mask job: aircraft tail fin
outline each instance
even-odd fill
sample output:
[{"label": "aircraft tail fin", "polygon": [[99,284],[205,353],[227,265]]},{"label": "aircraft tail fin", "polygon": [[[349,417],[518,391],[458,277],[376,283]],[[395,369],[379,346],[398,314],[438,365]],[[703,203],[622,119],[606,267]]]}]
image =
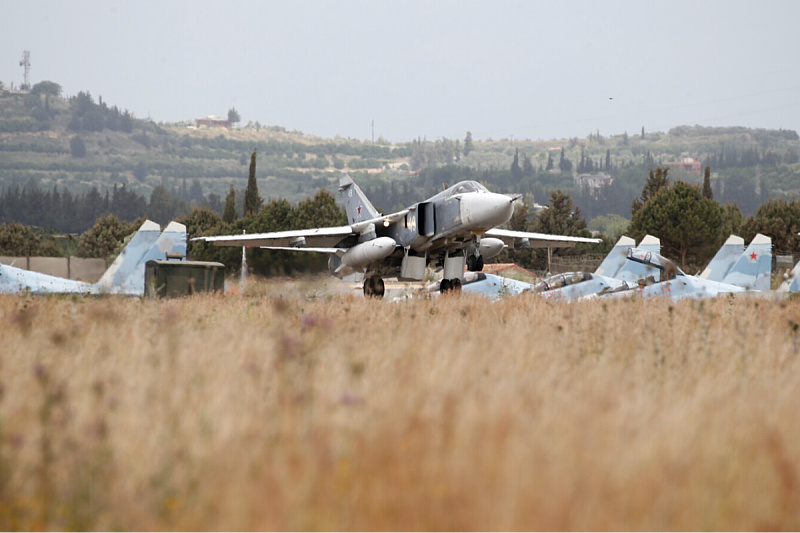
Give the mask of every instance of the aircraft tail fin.
[{"label": "aircraft tail fin", "polygon": [[339,190],[344,200],[348,223],[352,224],[366,220],[370,220],[379,217],[380,215],[358,186],[347,173],[341,173],[339,177]]},{"label": "aircraft tail fin", "polygon": [[778,289],[778,292],[796,292],[800,291],[800,261],[798,261],[789,274]]},{"label": "aircraft tail fin", "polygon": [[736,261],[722,281],[726,283],[753,290],[764,291],[770,291],[772,259],[772,247],[771,238],[759,233],[753,239],[745,251]]},{"label": "aircraft tail fin", "polygon": [[[660,270],[652,266],[634,261],[627,260],[625,264],[616,274],[613,278],[630,283],[634,283],[645,279],[649,276],[656,278],[660,278]],[[645,251],[654,252],[660,255],[660,239],[650,235],[646,235],[639,244],[637,248]]]},{"label": "aircraft tail fin", "polygon": [[660,239],[648,234],[642,240],[637,247],[638,248],[647,251],[654,252],[661,255],[661,250]]},{"label": "aircraft tail fin", "polygon": [[144,275],[145,265],[149,260],[167,259],[167,253],[174,253],[184,257],[186,253],[186,239],[187,235],[185,225],[175,222],[170,222],[162,232],[155,229],[159,226],[151,221],[153,229],[143,234],[141,227],[135,238],[142,236],[133,248],[133,238],[126,249],[132,249],[119,268],[111,275],[110,279],[104,280],[103,289],[110,292],[132,295],[144,295]]},{"label": "aircraft tail fin", "polygon": [[596,274],[614,278],[618,271],[622,269],[626,262],[627,251],[635,245],[635,241],[631,238],[623,235],[617,242],[607,256],[597,268],[594,273]]},{"label": "aircraft tail fin", "polygon": [[122,282],[119,287],[124,294],[128,294],[139,295],[144,294],[144,276],[145,266],[148,261],[155,260],[163,260],[168,258],[167,254],[179,254],[181,258],[185,258],[187,247],[187,235],[186,226],[172,220],[164,229],[164,230],[147,252],[139,261],[132,272]]},{"label": "aircraft tail fin", "polygon": [[97,283],[97,286],[105,290],[110,290],[112,287],[120,285],[133,271],[141,259],[146,255],[148,251],[156,242],[161,234],[160,226],[156,223],[147,219],[133,236],[125,247],[112,264],[105,272]]},{"label": "aircraft tail fin", "polygon": [[731,234],[701,274],[698,277],[712,281],[721,282],[730,271],[736,261],[745,252],[744,240],[740,237]]}]

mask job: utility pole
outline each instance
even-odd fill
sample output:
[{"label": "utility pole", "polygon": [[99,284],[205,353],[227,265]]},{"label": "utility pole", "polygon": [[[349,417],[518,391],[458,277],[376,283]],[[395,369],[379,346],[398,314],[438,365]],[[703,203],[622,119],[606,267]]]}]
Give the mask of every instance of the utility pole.
[{"label": "utility pole", "polygon": [[374,118],[371,122],[372,130],[372,143],[374,146],[375,141],[374,134]]},{"label": "utility pole", "polygon": [[30,65],[30,52],[26,50],[23,53],[23,57],[19,64],[19,65],[24,67],[24,81],[21,90],[30,90],[29,77]]}]

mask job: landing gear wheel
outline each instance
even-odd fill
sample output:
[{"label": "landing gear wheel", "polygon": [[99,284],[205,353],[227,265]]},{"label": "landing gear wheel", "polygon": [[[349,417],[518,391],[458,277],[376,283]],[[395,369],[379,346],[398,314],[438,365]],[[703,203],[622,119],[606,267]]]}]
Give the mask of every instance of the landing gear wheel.
[{"label": "landing gear wheel", "polygon": [[365,297],[372,297],[383,298],[385,291],[385,285],[383,280],[379,277],[369,277],[364,281],[363,290]]},{"label": "landing gear wheel", "polygon": [[447,279],[442,279],[440,283],[440,293],[444,293],[449,292],[452,288],[452,284],[451,280]]},{"label": "landing gear wheel", "polygon": [[385,286],[384,282],[382,278],[376,278],[373,278],[374,282],[374,287],[375,295],[380,298],[383,298],[385,293]]},{"label": "landing gear wheel", "polygon": [[466,259],[467,265],[467,269],[472,272],[478,272],[483,270],[484,264],[484,260],[482,255],[468,255]]},{"label": "landing gear wheel", "polygon": [[452,280],[452,287],[451,289],[453,292],[460,293],[462,288],[461,279],[457,278]]}]

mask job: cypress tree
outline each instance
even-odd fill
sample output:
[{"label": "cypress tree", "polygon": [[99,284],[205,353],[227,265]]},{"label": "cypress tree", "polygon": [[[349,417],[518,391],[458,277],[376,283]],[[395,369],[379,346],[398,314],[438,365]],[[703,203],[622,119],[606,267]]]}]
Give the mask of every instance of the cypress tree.
[{"label": "cypress tree", "polygon": [[705,168],[703,185],[702,192],[704,198],[711,199],[713,200],[713,193],[711,185],[710,178],[711,173],[710,166],[706,166]]},{"label": "cypress tree", "polygon": [[463,152],[466,158],[474,148],[472,137],[472,132],[468,131],[465,138]]},{"label": "cypress tree", "polygon": [[263,204],[263,200],[258,193],[258,188],[255,175],[256,167],[256,152],[255,148],[250,158],[249,177],[247,187],[245,192],[244,205],[244,215],[253,214],[257,214]]},{"label": "cypress tree", "polygon": [[223,221],[229,224],[234,222],[237,220],[238,216],[235,205],[235,192],[233,184],[231,184],[229,192],[226,197],[225,202],[225,207],[223,213]]},{"label": "cypress tree", "polygon": [[522,170],[519,164],[519,152],[517,148],[516,150],[513,161],[510,169],[513,176],[516,180],[520,180],[522,177]]}]

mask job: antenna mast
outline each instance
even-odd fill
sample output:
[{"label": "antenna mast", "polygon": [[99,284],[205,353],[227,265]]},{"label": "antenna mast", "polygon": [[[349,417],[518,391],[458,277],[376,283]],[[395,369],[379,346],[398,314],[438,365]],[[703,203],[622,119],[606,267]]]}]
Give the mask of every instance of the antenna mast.
[{"label": "antenna mast", "polygon": [[29,77],[30,65],[30,52],[26,50],[23,53],[23,57],[19,64],[19,65],[24,67],[24,81],[21,89],[26,90],[30,90]]}]

